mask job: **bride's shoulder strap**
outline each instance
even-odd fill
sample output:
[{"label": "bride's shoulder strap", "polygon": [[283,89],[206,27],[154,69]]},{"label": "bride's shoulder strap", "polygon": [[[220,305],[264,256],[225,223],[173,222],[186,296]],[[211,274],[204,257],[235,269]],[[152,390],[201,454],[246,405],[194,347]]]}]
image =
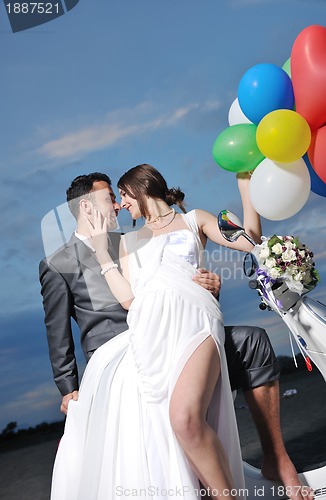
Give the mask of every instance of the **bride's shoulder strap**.
[{"label": "bride's shoulder strap", "polygon": [[187,212],[184,216],[188,225],[193,232],[198,233],[198,225],[197,221],[196,210],[195,209],[188,212]]},{"label": "bride's shoulder strap", "polygon": [[131,253],[135,250],[135,248],[137,241],[137,231],[129,231],[131,232],[124,233],[121,237],[121,243],[123,250],[124,248],[124,253],[130,254]]}]

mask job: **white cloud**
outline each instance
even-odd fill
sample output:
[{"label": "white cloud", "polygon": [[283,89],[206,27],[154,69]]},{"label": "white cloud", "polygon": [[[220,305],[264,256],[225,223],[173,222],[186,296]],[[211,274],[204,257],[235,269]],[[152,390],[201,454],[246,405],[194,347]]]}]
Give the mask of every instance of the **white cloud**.
[{"label": "white cloud", "polygon": [[43,382],[32,389],[17,395],[4,404],[2,405],[2,409],[0,421],[0,429],[4,429],[8,422],[17,421],[18,425],[18,428],[27,427],[30,425],[34,425],[40,422],[59,420],[61,415],[59,411],[60,400],[60,396],[54,384],[52,383]]},{"label": "white cloud", "polygon": [[118,125],[106,125],[102,126],[97,126],[71,133],[54,140],[48,142],[41,147],[39,152],[50,158],[66,158],[82,154],[91,151],[114,145],[118,141],[122,138],[136,133],[139,127],[135,126],[130,126],[122,127]]},{"label": "white cloud", "polygon": [[86,126],[75,131],[69,132],[56,139],[52,139],[44,144],[38,149],[38,153],[50,159],[64,159],[81,157],[92,151],[112,147],[124,138],[138,136],[150,130],[156,130],[175,126],[192,112],[208,112],[218,109],[219,105],[218,101],[210,101],[203,103],[191,103],[187,105],[165,113],[156,112],[157,116],[153,116],[153,108],[149,103],[145,103],[128,110],[115,111],[107,115],[101,124],[90,126]]}]

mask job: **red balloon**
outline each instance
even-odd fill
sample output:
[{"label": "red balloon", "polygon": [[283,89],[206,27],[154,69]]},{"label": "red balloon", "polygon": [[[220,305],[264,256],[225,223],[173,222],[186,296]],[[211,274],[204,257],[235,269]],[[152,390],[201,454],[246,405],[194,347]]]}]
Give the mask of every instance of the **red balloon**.
[{"label": "red balloon", "polygon": [[320,128],[313,132],[311,142],[308,151],[308,156],[311,164],[314,170],[321,180],[326,183],[326,126]]},{"label": "red balloon", "polygon": [[296,107],[296,111],[304,117],[313,131],[326,123],[326,28],[318,25],[312,25],[300,32],[293,45],[291,55],[291,73]]}]

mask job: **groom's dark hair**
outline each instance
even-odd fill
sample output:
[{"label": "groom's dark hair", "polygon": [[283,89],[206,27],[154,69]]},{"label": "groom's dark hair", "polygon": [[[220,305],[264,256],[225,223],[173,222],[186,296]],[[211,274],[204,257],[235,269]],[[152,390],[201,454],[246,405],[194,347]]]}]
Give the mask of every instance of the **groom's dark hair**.
[{"label": "groom's dark hair", "polygon": [[93,184],[96,182],[102,181],[106,182],[111,187],[111,180],[106,174],[98,172],[94,172],[89,174],[77,176],[72,182],[70,186],[66,191],[68,205],[71,212],[77,221],[79,214],[79,202],[81,197],[88,195],[93,192]]}]

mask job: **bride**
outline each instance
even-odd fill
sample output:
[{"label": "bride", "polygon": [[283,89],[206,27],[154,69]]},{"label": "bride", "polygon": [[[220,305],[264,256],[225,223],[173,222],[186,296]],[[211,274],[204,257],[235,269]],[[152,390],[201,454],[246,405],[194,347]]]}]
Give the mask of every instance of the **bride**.
[{"label": "bride", "polygon": [[[106,343],[96,351],[87,365],[81,385],[78,401],[70,401],[64,434],[60,443],[54,467],[51,500],[115,500],[119,498],[158,499],[178,497],[186,499],[200,498],[205,489],[212,498],[245,499],[245,491],[238,434],[224,351],[224,334],[223,321],[218,302],[208,291],[199,287],[192,280],[197,268],[202,267],[203,251],[207,238],[218,244],[241,250],[250,250],[246,240],[229,243],[220,234],[215,216],[203,210],[193,210],[187,213],[177,213],[171,205],[177,205],[185,212],[183,205],[184,194],[178,189],[169,189],[162,175],[150,165],[144,164],[131,169],[121,177],[118,183],[122,207],[128,210],[134,220],[144,216],[146,222],[142,228],[123,236],[119,265],[111,260],[107,244],[107,220],[96,210],[88,223],[90,240],[109,286],[117,299],[128,311],[128,330]],[[244,225],[247,232],[257,241],[260,235],[260,220],[249,200],[249,180],[244,174],[238,181],[244,212]]]}]

